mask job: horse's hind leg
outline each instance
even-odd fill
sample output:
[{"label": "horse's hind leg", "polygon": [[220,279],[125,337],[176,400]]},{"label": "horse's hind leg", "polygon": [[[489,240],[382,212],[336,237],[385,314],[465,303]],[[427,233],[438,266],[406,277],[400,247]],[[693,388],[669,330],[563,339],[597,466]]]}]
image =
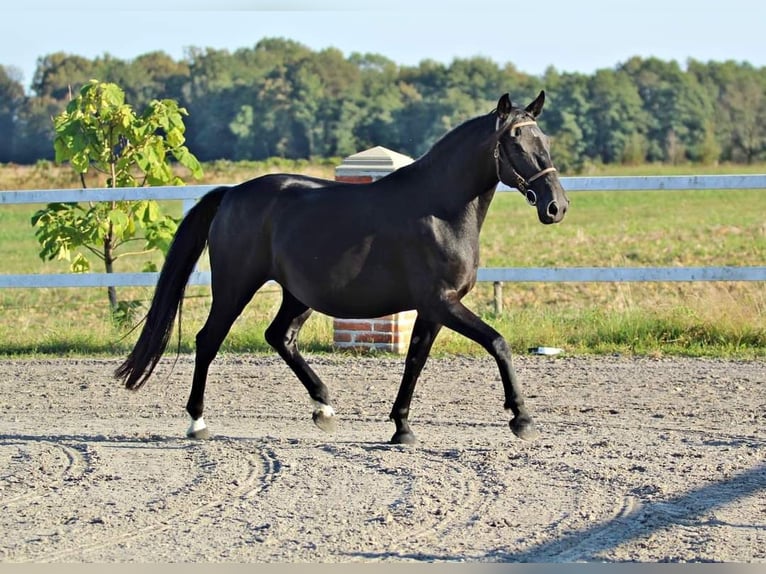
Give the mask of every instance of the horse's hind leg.
[{"label": "horse's hind leg", "polygon": [[277,314],[265,333],[266,340],[278,353],[296,375],[307,390],[315,405],[313,420],[318,427],[327,432],[332,432],[336,429],[335,413],[329,402],[329,393],[327,388],[302,357],[297,346],[297,339],[299,331],[312,312],[310,308],[298,300],[288,291],[284,289],[282,303]]},{"label": "horse's hind leg", "polygon": [[[204,408],[204,394],[209,367],[217,354],[220,347],[234,322],[262,283],[257,283],[251,287],[238,293],[224,292],[217,292],[214,285],[211,309],[205,324],[196,337],[196,352],[192,386],[186,409],[192,420],[186,435],[190,438],[204,439],[209,437],[209,432],[202,416]],[[228,284],[229,288],[235,283]]]},{"label": "horse's hind leg", "polygon": [[407,355],[402,380],[390,417],[396,425],[396,431],[390,441],[395,444],[413,444],[417,442],[416,438],[409,425],[408,420],[411,402],[417,380],[425,364],[434,341],[441,328],[440,324],[428,321],[418,316],[414,324]]}]

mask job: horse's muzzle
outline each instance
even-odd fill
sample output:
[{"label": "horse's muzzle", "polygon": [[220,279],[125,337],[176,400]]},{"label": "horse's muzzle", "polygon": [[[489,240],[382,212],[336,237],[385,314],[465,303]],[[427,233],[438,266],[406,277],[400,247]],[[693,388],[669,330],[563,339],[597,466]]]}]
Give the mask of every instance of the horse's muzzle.
[{"label": "horse's muzzle", "polygon": [[540,206],[538,209],[538,216],[542,224],[551,224],[560,222],[564,217],[568,208],[568,202],[559,203],[558,201],[552,200],[547,205],[544,212]]}]

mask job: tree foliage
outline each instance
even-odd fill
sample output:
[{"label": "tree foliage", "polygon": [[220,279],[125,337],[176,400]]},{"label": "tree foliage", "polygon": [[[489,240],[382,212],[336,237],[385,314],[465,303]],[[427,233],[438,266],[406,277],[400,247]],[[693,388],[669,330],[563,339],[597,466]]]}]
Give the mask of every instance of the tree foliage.
[{"label": "tree foliage", "polygon": [[735,62],[666,61],[636,57],[589,75],[548,70],[540,78],[518,71],[511,62],[501,65],[485,57],[458,58],[447,64],[426,59],[414,66],[401,66],[381,55],[354,53],[346,56],[333,47],[317,51],[285,38],[264,38],[254,46],[233,51],[189,47],[180,62],[161,52],[150,52],[128,62],[105,55],[92,60],[60,52],[41,57],[32,84],[32,94],[18,99],[19,84],[0,73],[0,103],[9,89],[16,95],[9,106],[0,104],[0,121],[13,135],[14,146],[0,146],[0,161],[30,162],[48,158],[55,133],[46,119],[65,108],[70,93],[94,77],[120,85],[134,105],[147,106],[153,101],[174,100],[190,112],[187,124],[188,145],[201,160],[230,159],[262,159],[274,156],[297,158],[342,156],[377,144],[414,156],[425,152],[435,139],[467,117],[491,110],[500,94],[509,91],[515,100],[526,101],[543,87],[550,95],[542,121],[551,138],[563,169],[576,171],[591,163],[658,161],[676,163],[689,161],[711,163],[719,161],[752,162],[766,159],[766,69]]},{"label": "tree foliage", "polygon": [[[185,145],[185,127],[183,119],[188,113],[173,100],[153,100],[140,115],[126,102],[123,90],[114,83],[104,83],[94,80],[86,83],[79,93],[53,121],[56,136],[54,140],[55,160],[59,163],[68,162],[81,178],[82,186],[86,187],[85,175],[92,170],[106,175],[107,186],[113,188],[152,185],[182,185],[183,181],[173,173],[171,159],[188,168],[194,177],[201,177],[201,165]],[[126,201],[116,200],[90,203],[51,203],[34,214],[31,221],[41,247],[40,256],[43,260],[66,259],[74,272],[89,271],[93,257],[102,261],[107,273],[112,273],[116,260],[128,256],[145,255],[156,250],[166,252],[177,227],[177,221],[162,212],[157,202],[152,200]],[[114,312],[119,309],[115,288],[109,289],[109,301]],[[122,249],[137,242],[141,246],[136,250]]]}]

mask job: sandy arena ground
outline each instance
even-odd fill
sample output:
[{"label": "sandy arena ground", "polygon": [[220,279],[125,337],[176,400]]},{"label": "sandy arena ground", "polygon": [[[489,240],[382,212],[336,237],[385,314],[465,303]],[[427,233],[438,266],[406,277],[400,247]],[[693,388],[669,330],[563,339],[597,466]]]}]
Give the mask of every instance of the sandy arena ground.
[{"label": "sandy arena ground", "polygon": [[204,414],[214,438],[196,442],[183,438],[188,422],[184,411],[193,363],[184,355],[171,373],[172,358],[164,360],[146,388],[128,392],[110,377],[118,360],[0,360],[0,560],[7,562],[115,561],[366,562],[393,561],[524,562],[701,561],[766,562],[766,361],[622,358],[515,357],[515,364],[542,437],[531,444],[516,439],[508,428],[498,373],[490,357],[432,359],[425,369],[413,403],[412,424],[421,444],[413,448],[387,445],[394,425],[387,419],[402,371],[402,359],[329,355],[308,358],[332,390],[340,428],[329,436],[312,425],[310,403],[301,385],[279,358],[258,356],[220,356],[212,366]]}]

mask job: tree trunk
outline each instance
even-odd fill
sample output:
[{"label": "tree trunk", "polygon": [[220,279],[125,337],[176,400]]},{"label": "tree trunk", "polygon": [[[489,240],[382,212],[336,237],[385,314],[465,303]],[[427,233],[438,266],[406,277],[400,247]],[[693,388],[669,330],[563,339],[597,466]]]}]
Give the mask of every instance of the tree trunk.
[{"label": "tree trunk", "polygon": [[[108,231],[104,239],[104,260],[106,273],[114,273],[113,264],[114,260],[113,253],[113,231],[112,224],[110,221]],[[109,303],[112,313],[116,311],[118,305],[116,287],[112,285],[107,287]]]}]

